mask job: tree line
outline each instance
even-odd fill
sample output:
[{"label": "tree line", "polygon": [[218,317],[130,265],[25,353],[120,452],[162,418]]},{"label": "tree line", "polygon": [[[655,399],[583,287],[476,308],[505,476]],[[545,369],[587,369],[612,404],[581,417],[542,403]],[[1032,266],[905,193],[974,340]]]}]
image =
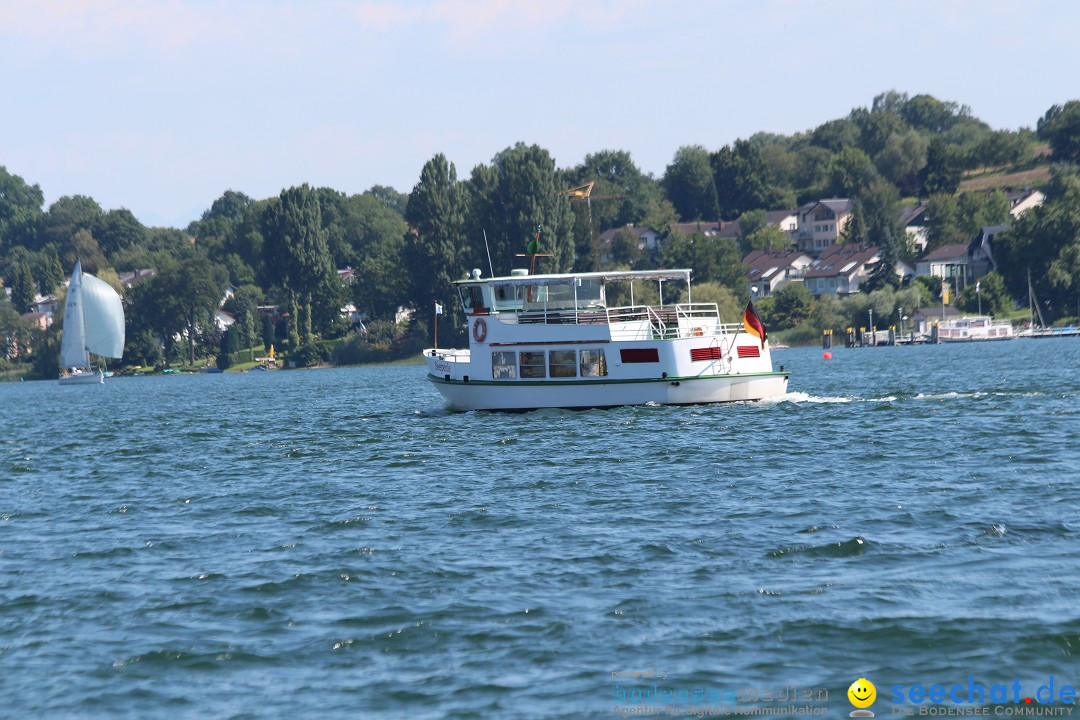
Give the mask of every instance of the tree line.
[{"label": "tree line", "polygon": [[[270,344],[311,362],[330,357],[325,340],[348,337],[352,348],[408,352],[426,343],[430,310],[437,301],[453,316],[459,302],[449,283],[475,268],[500,274],[524,263],[518,256],[540,227],[541,272],[589,271],[614,267],[692,267],[697,281],[724,307],[736,308],[746,289],[740,258],[751,249],[781,249],[787,236],[764,222],[764,211],[830,197],[852,198],[855,212],[842,240],[879,245],[886,262],[915,255],[900,223],[900,207],[921,198],[929,203],[929,248],[972,239],[980,226],[1006,223],[1010,206],[1001,191],[959,192],[961,180],[972,174],[1054,165],[1045,205],[1014,222],[995,250],[1002,286],[1012,302],[1026,298],[1028,272],[1049,318],[1080,313],[1080,101],[1049,108],[1033,129],[994,130],[956,103],[890,91],[843,117],[789,136],[761,132],[713,151],[697,145],[679,148],[660,179],[640,170],[626,150],[605,150],[588,155],[580,165],[560,169],[547,149],[518,142],[461,178],[453,162],[439,153],[426,162],[409,194],[379,185],[356,195],[301,184],[260,200],[229,189],[187,228],[147,228],[127,209],[104,210],[91,196],[65,196],[45,208],[42,189],[0,166],[0,279],[10,291],[11,304],[0,302],[0,337],[19,336],[43,376],[52,375],[59,330],[30,331],[19,318],[40,294],[59,291],[74,262],[119,287],[118,273],[153,267],[158,273],[124,291],[128,317],[127,363],[155,365]],[[788,326],[808,321],[804,297],[789,307],[782,301],[765,304],[768,322]],[[597,241],[605,229],[650,226],[661,232],[660,251],[646,252],[626,229],[605,244]],[[739,237],[718,237],[676,225],[739,219]],[[237,319],[227,338],[215,331],[212,315],[227,288],[234,289],[225,307]],[[338,310],[352,302],[366,321],[367,333],[359,337]],[[873,290],[901,291],[891,273],[882,273],[871,285]],[[356,282],[344,286],[336,269],[353,267]],[[821,324],[835,321],[824,307],[817,314],[811,298],[811,315]],[[590,197],[573,196],[567,189],[594,182]],[[277,323],[257,311],[261,304],[280,308]],[[447,323],[447,342],[463,342],[458,325]],[[394,323],[402,307],[416,311],[406,326]]]}]

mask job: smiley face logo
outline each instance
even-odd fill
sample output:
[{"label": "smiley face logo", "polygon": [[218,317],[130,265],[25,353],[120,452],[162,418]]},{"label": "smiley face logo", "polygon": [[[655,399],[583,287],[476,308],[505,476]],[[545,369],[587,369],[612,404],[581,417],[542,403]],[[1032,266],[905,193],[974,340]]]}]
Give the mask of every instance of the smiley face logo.
[{"label": "smiley face logo", "polygon": [[876,688],[870,681],[864,678],[860,678],[848,688],[848,696],[849,700],[856,708],[865,709],[874,703],[876,699]]}]

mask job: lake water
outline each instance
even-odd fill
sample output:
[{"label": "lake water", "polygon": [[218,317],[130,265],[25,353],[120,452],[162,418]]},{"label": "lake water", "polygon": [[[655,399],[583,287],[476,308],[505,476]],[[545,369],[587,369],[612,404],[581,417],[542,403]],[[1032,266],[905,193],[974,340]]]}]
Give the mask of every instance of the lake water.
[{"label": "lake water", "polygon": [[0,385],[0,717],[470,718],[613,717],[661,706],[688,716],[711,707],[775,709],[782,692],[814,694],[811,706],[837,719],[852,710],[846,688],[861,676],[877,684],[876,716],[892,716],[894,686],[976,684],[1020,683],[1025,697],[1047,683],[1080,684],[1080,338],[968,345],[836,350],[830,362],[814,349],[776,351],[773,360],[792,372],[790,394],[777,403],[512,414],[449,414],[420,366],[115,379],[100,387],[59,387],[55,382]]}]

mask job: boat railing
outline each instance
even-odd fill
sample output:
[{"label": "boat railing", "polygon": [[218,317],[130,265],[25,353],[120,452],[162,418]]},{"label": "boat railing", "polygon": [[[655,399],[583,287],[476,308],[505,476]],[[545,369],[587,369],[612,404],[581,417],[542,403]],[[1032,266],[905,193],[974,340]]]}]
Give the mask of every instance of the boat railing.
[{"label": "boat railing", "polygon": [[738,332],[742,324],[736,323],[724,324],[720,322],[717,303],[684,303],[669,305],[637,305],[613,307],[565,308],[532,309],[520,312],[509,313],[516,324],[605,324],[609,326],[613,340],[624,341],[726,336]]},{"label": "boat railing", "polygon": [[[658,309],[651,306],[647,308],[650,327],[653,339],[666,339],[668,332],[668,327],[661,315],[662,308]],[[674,329],[677,331],[677,324]]]},{"label": "boat railing", "polygon": [[677,317],[681,325],[698,321],[706,321],[710,324],[716,324],[719,318],[718,305],[715,303],[693,303],[689,304],[681,304],[676,306]]}]

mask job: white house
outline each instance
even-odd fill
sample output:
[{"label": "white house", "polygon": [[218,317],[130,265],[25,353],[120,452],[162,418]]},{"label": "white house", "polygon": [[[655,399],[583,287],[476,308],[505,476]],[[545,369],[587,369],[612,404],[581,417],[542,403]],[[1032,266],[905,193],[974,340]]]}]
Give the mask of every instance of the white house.
[{"label": "white house", "polygon": [[968,243],[955,243],[945,245],[932,251],[916,262],[916,276],[932,276],[944,279],[950,279],[955,277],[967,279],[969,262]]},{"label": "white house", "polygon": [[929,219],[927,203],[921,202],[913,206],[906,208],[901,215],[901,223],[904,227],[908,240],[917,251],[924,250],[928,242]]},{"label": "white house", "polygon": [[[870,277],[880,259],[878,246],[866,246],[854,244],[829,245],[804,273],[803,280],[808,291],[817,296],[828,294],[841,295],[859,292],[862,286]],[[897,261],[894,266],[894,272],[902,279],[914,274],[912,268],[902,261]]]},{"label": "white house", "polygon": [[812,259],[808,254],[797,251],[767,251],[757,250],[748,254],[741,262],[748,267],[747,278],[747,286],[752,297],[756,298],[767,297],[791,282],[801,281],[806,270],[812,264]]},{"label": "white house", "polygon": [[235,318],[232,314],[220,309],[216,309],[214,315],[214,321],[216,326],[219,331],[224,332],[236,322]]},{"label": "white house", "polygon": [[798,227],[794,239],[799,250],[815,253],[820,253],[837,242],[850,220],[853,204],[850,199],[839,199],[835,198],[808,203],[798,209]]},{"label": "white house", "polygon": [[1041,206],[1045,201],[1045,196],[1041,191],[1035,190],[1029,188],[1021,191],[1008,192],[1006,196],[1010,202],[1011,206],[1010,213],[1011,217],[1018,218],[1027,211],[1035,207]]}]

